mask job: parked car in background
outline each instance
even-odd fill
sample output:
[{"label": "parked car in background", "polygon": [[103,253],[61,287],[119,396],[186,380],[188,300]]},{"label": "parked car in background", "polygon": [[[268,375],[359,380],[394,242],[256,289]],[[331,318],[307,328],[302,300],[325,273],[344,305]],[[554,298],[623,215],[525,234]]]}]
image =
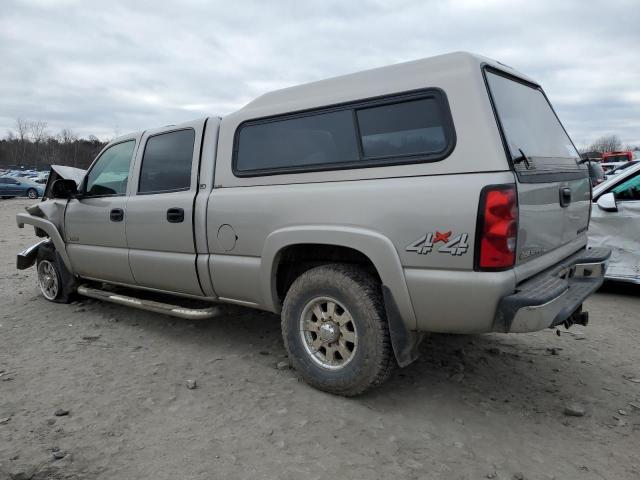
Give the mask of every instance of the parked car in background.
[{"label": "parked car in background", "polygon": [[633,160],[631,161],[622,163],[622,164],[607,172],[607,178],[617,175],[621,173],[625,170],[639,163],[640,163],[640,160]]},{"label": "parked car in background", "polygon": [[588,161],[586,163],[589,169],[589,174],[591,181],[592,186],[594,187],[604,182],[607,178],[603,169],[599,162],[595,161]]},{"label": "parked car in background", "polygon": [[620,162],[624,162],[633,160],[634,156],[633,151],[616,151],[612,152],[606,152],[602,154],[602,163]]},{"label": "parked car in background", "polygon": [[626,164],[628,162],[603,162],[601,163],[600,164],[603,169],[604,169],[605,173],[607,173],[613,170]]},{"label": "parked car in background", "polygon": [[38,172],[38,174],[36,178],[33,180],[37,183],[42,184],[46,184],[49,177],[49,173],[48,171],[44,172],[40,171],[42,172]]},{"label": "parked car in background", "polygon": [[589,230],[589,245],[593,247],[605,246],[612,249],[609,266],[606,273],[606,279],[636,283],[640,283],[640,163],[636,163],[595,188],[593,194],[592,213]]},{"label": "parked car in background", "polygon": [[44,192],[44,186],[36,183],[29,179],[25,178],[18,178],[7,176],[0,178],[0,197],[4,199],[13,197],[24,196],[32,199],[36,199],[42,196]]}]

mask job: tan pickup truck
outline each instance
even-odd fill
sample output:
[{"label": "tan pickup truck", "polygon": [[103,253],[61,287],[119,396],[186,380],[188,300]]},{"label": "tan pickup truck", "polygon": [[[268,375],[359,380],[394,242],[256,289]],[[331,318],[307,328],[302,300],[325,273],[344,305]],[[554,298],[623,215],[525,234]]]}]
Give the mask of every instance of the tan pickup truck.
[{"label": "tan pickup truck", "polygon": [[[528,332],[558,325],[587,324],[581,302],[601,285],[609,252],[605,249],[586,249],[590,207],[589,172],[537,82],[496,61],[465,53],[453,53],[297,86],[265,94],[234,113],[125,135],[108,144],[86,172],[74,179],[53,174],[47,187],[47,200],[18,215],[18,225],[31,224],[45,241],[19,254],[19,269],[37,263],[39,285],[45,298],[64,303],[77,294],[192,319],[204,319],[220,314],[219,303],[231,303],[282,314],[283,338],[293,366],[315,387],[341,395],[356,395],[384,381],[396,365],[404,366],[416,359],[417,345],[425,332],[475,333],[488,332]],[[184,301],[206,302],[196,309]],[[149,300],[143,292],[155,292],[155,300]]]}]

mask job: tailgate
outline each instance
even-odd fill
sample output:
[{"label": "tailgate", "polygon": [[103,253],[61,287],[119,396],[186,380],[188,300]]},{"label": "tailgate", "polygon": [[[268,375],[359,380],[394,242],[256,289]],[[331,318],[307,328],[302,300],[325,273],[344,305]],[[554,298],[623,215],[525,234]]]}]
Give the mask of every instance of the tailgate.
[{"label": "tailgate", "polygon": [[518,225],[518,239],[516,249],[516,266],[536,260],[534,268],[527,268],[529,277],[558,261],[557,251],[560,247],[570,244],[579,244],[576,249],[586,244],[586,232],[589,220],[591,189],[587,165],[579,165],[579,155],[540,87],[527,81],[492,68],[485,68],[485,76],[510,165],[516,174],[519,212]]},{"label": "tailgate", "polygon": [[[539,183],[525,183],[518,181],[519,223],[516,256],[516,264],[519,265],[549,253],[562,246],[572,242],[581,236],[585,237],[589,219],[589,213],[591,205],[590,196],[590,182],[588,177],[581,179]],[[540,268],[544,268],[554,261],[551,257],[548,264]]]}]

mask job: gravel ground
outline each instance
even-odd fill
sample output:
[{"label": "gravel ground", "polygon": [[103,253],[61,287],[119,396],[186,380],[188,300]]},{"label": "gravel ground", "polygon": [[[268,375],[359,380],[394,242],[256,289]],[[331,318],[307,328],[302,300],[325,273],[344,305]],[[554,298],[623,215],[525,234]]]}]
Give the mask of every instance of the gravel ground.
[{"label": "gravel ground", "polygon": [[[300,381],[294,370],[277,370],[276,364],[286,359],[277,316],[243,309],[216,319],[196,323],[86,300],[70,305],[49,304],[37,292],[34,269],[16,271],[14,253],[35,241],[32,228],[17,229],[13,215],[31,203],[27,200],[3,200],[0,204],[0,380],[0,478],[111,479],[273,479],[376,478],[509,479],[640,479],[640,289],[622,285],[607,285],[587,302],[592,324],[587,328],[575,327],[559,336],[552,330],[531,334],[466,336],[434,335],[423,344],[421,360],[397,372],[387,384],[359,398],[346,399],[318,392]],[[187,388],[187,380],[196,380],[196,388]]]}]

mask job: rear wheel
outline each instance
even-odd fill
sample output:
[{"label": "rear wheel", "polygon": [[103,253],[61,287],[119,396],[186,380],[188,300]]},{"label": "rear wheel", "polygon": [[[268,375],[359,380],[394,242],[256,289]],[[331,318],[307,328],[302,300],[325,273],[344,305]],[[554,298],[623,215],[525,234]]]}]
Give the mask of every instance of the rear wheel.
[{"label": "rear wheel", "polygon": [[37,189],[31,188],[29,190],[28,188],[27,194],[28,198],[33,199],[37,199],[38,197]]},{"label": "rear wheel", "polygon": [[53,246],[45,244],[38,249],[37,268],[37,283],[44,298],[50,301],[58,303],[69,303],[76,288],[76,282],[73,276],[69,273]]},{"label": "rear wheel", "polygon": [[331,393],[349,396],[357,395],[386,380],[395,366],[379,281],[375,277],[359,267],[340,264],[332,264],[312,268],[296,279],[287,293],[283,306],[282,319],[283,338],[293,366],[300,372],[306,382],[317,388]]}]

